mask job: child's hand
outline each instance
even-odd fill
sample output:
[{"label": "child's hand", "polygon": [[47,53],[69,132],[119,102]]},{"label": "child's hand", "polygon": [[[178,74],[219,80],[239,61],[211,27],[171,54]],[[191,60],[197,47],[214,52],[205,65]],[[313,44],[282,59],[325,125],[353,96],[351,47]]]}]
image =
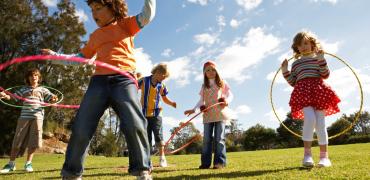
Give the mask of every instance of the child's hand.
[{"label": "child's hand", "polygon": [[10,98],[11,97],[4,92],[0,92],[0,99],[3,99],[4,98],[9,100]]},{"label": "child's hand", "polygon": [[225,98],[223,97],[222,97],[218,99],[218,103],[219,102],[223,104],[220,104],[221,108],[223,108],[227,106],[228,106],[228,104]]},{"label": "child's hand", "polygon": [[57,53],[52,50],[48,49],[41,49],[41,53],[45,55],[53,55]]},{"label": "child's hand", "polygon": [[201,111],[204,112],[202,111],[207,112],[204,110],[208,107],[204,105],[203,105],[201,106],[200,107],[200,111]]},{"label": "child's hand", "polygon": [[58,98],[55,94],[53,97],[52,95],[50,102],[53,103],[57,102],[58,100]]},{"label": "child's hand", "polygon": [[184,115],[190,116],[191,114],[195,113],[195,110],[191,109],[192,110],[186,110],[184,113]]},{"label": "child's hand", "polygon": [[281,66],[282,72],[287,72],[288,70],[288,60],[286,59],[282,62]]}]

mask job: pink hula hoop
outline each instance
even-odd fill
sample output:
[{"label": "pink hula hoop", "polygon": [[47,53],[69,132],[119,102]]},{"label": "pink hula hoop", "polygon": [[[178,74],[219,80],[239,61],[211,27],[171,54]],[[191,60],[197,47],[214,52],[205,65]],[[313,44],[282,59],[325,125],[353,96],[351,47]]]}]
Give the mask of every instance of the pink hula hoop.
[{"label": "pink hula hoop", "polygon": [[[75,62],[86,63],[90,60],[85,58],[77,57],[68,57],[64,56],[48,55],[37,55],[33,56],[29,56],[17,58],[15,58],[2,64],[0,64],[0,71],[4,70],[5,68],[9,66],[17,63],[21,63],[33,61],[37,61],[56,60],[72,61]],[[136,79],[129,73],[125,71],[123,71],[117,67],[103,62],[98,61],[94,61],[94,65],[101,67],[114,71],[126,77],[127,77],[135,83],[136,87],[138,87],[138,84]],[[76,109],[79,108],[79,105],[69,105],[59,104],[39,103],[45,106],[49,106],[61,108],[72,108]],[[20,97],[10,93],[11,92],[4,92],[7,93],[7,94],[24,101],[28,101],[26,100],[28,99]],[[5,89],[0,86],[0,90],[1,90]]]}]

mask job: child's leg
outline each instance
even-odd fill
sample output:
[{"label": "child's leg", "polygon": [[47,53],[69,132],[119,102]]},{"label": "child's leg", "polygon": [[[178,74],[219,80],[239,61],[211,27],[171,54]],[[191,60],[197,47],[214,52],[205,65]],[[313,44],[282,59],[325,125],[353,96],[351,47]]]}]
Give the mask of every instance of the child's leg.
[{"label": "child's leg", "polygon": [[214,139],[215,146],[214,163],[213,161],[214,167],[215,168],[221,168],[225,166],[226,166],[226,154],[225,135],[225,123],[221,121],[222,122],[216,122],[215,125],[215,141]]},{"label": "child's leg", "polygon": [[42,130],[43,124],[43,119],[37,118],[37,119],[30,121],[30,125],[28,137],[28,145],[27,143],[28,150],[27,159],[27,163],[31,163],[34,154],[37,149],[42,147],[42,136],[43,128]]},{"label": "child's leg", "polygon": [[146,117],[148,123],[147,128],[148,141],[149,143],[150,148],[151,152],[153,150],[152,139],[152,135],[154,131],[153,125],[154,127],[153,118],[151,117]]},{"label": "child's leg", "polygon": [[140,175],[144,171],[150,171],[151,167],[150,158],[150,149],[148,140],[147,129],[147,120],[142,112],[140,103],[137,97],[137,89],[134,83],[129,79],[118,74],[116,77],[112,79],[112,83],[110,87],[111,91],[110,94],[111,104],[120,119],[120,128],[123,132],[126,138],[129,154],[129,173],[136,176]]},{"label": "child's leg", "polygon": [[212,156],[212,145],[213,147],[212,139],[213,131],[215,124],[213,123],[205,123],[204,126],[203,145],[202,153],[201,158],[201,164],[200,168],[208,168],[211,166]]},{"label": "child's leg", "polygon": [[314,110],[313,107],[310,106],[308,107],[303,108],[304,117],[303,132],[302,140],[304,141],[304,152],[305,156],[310,156],[312,155],[311,150],[311,146],[313,139],[314,128],[316,123],[316,115]]},{"label": "child's leg", "polygon": [[62,171],[61,173],[63,177],[67,178],[70,177],[74,178],[77,177],[82,176],[83,170],[83,164],[85,159],[85,155],[91,139],[97,128],[100,118],[108,107],[108,101],[109,89],[106,84],[108,83],[107,77],[103,76],[92,76],[89,86],[86,92],[73,122],[71,138],[68,144]]},{"label": "child's leg", "polygon": [[316,128],[316,133],[318,137],[318,140],[320,148],[320,158],[327,158],[328,156],[327,150],[328,142],[328,135],[326,127],[325,116],[324,111],[317,111],[319,110],[315,111],[317,119]]}]

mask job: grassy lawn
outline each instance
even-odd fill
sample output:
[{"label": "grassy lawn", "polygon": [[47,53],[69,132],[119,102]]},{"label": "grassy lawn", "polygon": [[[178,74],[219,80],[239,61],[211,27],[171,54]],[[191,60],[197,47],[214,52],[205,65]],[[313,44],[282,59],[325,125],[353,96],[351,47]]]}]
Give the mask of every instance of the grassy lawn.
[{"label": "grassy lawn", "polygon": [[[151,157],[155,167],[153,174],[153,179],[253,179],[370,179],[370,143],[366,144],[358,144],[334,146],[329,146],[329,153],[333,166],[329,168],[317,168],[307,169],[301,168],[301,161],[303,152],[303,148],[299,148],[259,151],[252,151],[232,153],[227,153],[228,165],[225,169],[217,170],[210,169],[204,170],[199,170],[200,160],[200,155],[190,155],[168,156],[167,160],[169,164],[169,168],[157,168],[159,157]],[[17,166],[18,170],[9,174],[0,174],[0,179],[60,179],[60,169],[64,160],[64,155],[37,154],[34,159],[33,165],[35,170],[33,173],[27,173],[23,170],[24,158],[17,159]],[[85,166],[84,179],[135,179],[127,173],[128,159],[124,157],[116,158],[112,158],[96,156],[88,156],[85,162]],[[318,163],[318,147],[313,148],[314,158]],[[8,162],[8,159],[0,159],[1,166]]]}]

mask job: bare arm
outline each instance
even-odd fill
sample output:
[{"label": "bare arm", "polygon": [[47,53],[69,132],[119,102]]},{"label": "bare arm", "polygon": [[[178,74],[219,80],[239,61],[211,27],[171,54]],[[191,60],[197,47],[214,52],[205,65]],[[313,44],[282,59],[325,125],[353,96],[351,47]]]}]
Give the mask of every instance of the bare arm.
[{"label": "bare arm", "polygon": [[166,96],[162,96],[163,102],[175,108],[177,107],[177,106],[176,102],[175,102],[171,100]]}]

